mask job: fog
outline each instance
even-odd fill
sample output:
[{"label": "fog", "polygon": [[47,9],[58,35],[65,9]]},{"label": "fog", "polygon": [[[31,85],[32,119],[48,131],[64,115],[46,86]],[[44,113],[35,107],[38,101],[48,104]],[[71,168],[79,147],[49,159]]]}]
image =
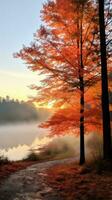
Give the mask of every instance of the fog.
[{"label": "fog", "polygon": [[24,158],[28,153],[31,148],[38,148],[44,144],[51,139],[47,139],[46,134],[47,136],[47,130],[38,127],[40,123],[34,122],[29,122],[27,123],[22,123],[10,124],[0,125],[0,154],[3,155],[7,156],[10,160],[19,160]]},{"label": "fog", "polygon": [[[25,123],[21,123],[11,124],[0,125],[0,155],[3,155],[9,158],[9,160],[20,160],[26,158],[32,148],[37,150],[46,146],[47,146],[47,151],[52,152],[54,152],[54,154],[62,154],[74,156],[79,157],[79,137],[73,136],[63,136],[51,138],[48,137],[48,130],[40,128],[39,127],[40,122],[29,122]],[[86,158],[95,157],[97,153],[98,154],[101,153],[101,148],[102,143],[101,138],[102,137],[97,134],[91,133],[93,134],[86,135],[85,137],[86,151]]]},{"label": "fog", "polygon": [[42,137],[42,136],[45,132],[45,130],[38,127],[39,125],[39,123],[35,122],[29,122],[27,123],[22,123],[10,124],[0,125],[0,147],[1,149],[5,148],[9,148],[19,145],[17,144],[25,145],[23,144],[30,145],[36,137]]},{"label": "fog", "polygon": [[[80,138],[79,136],[71,135],[65,135],[67,136],[62,136],[54,137],[43,149],[44,154],[43,154],[45,157],[49,155],[51,155],[51,157],[55,159],[56,158],[60,159],[61,158],[69,157],[73,157],[79,160],[80,154]],[[88,161],[96,159],[101,158],[102,154],[102,145],[103,141],[102,140],[102,136],[96,133],[91,133],[89,134],[85,134],[85,150],[86,160]]]},{"label": "fog", "polygon": [[38,109],[32,104],[25,102],[21,102],[13,100],[8,97],[6,98],[1,100],[0,103],[0,156],[4,155],[5,156],[9,158],[7,159],[14,160],[20,160],[27,156],[28,153],[31,148],[39,148],[49,141],[51,140],[46,137],[48,131],[39,127],[42,121],[43,122],[47,120],[52,113],[49,109],[39,108]]}]

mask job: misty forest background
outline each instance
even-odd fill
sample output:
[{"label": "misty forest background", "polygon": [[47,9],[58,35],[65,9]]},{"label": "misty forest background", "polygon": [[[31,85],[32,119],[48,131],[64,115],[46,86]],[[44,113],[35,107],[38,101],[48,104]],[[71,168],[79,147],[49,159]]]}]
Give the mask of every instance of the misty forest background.
[{"label": "misty forest background", "polygon": [[[8,96],[5,97],[7,98],[4,98],[0,97],[0,123],[12,123],[16,122],[31,121],[37,121],[42,119],[43,117],[42,118],[43,114],[46,119],[49,115],[48,113],[51,112],[46,109],[44,108],[37,108],[33,103],[24,101],[20,101],[17,99],[12,99]],[[110,106],[112,103],[112,92],[109,92],[109,100]],[[112,111],[110,111],[110,112],[111,122],[112,120]],[[41,113],[45,112],[44,113],[44,114]],[[46,112],[44,111],[46,110]]]}]

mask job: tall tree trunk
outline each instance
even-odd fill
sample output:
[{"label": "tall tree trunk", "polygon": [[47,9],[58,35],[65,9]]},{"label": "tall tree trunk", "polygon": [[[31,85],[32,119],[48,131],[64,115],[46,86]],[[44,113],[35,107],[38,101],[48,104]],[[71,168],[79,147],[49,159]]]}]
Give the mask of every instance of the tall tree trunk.
[{"label": "tall tree trunk", "polygon": [[83,69],[84,71],[83,60],[83,47],[82,36],[83,32],[82,34],[83,29],[82,29],[83,13],[83,5],[81,5],[82,9],[81,8],[82,12],[80,22],[80,38],[79,43],[80,55],[79,62],[80,60],[79,71],[79,75],[80,91],[80,165],[81,165],[85,163],[85,149],[84,134],[84,76]]},{"label": "tall tree trunk", "polygon": [[85,152],[84,137],[84,81],[82,76],[80,76],[80,165],[84,164],[85,162]]},{"label": "tall tree trunk", "polygon": [[111,135],[110,120],[109,103],[108,85],[108,77],[107,66],[106,49],[106,45],[105,28],[104,11],[104,0],[99,0],[99,18],[100,32],[101,56],[101,70],[102,88],[102,105],[103,123],[103,155],[104,159],[110,159],[112,158],[111,151]]}]

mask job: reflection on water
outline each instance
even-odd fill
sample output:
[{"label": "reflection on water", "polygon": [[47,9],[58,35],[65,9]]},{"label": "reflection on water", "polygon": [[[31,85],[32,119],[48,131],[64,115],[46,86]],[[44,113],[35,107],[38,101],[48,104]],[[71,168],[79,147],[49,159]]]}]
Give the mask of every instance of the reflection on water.
[{"label": "reflection on water", "polygon": [[0,154],[4,154],[6,156],[11,160],[20,160],[24,158],[28,153],[31,148],[34,149],[36,148],[37,149],[48,143],[50,139],[48,137],[47,139],[46,133],[47,131],[43,129],[39,128],[37,122],[32,122],[28,123],[25,123],[9,125],[0,125]]}]

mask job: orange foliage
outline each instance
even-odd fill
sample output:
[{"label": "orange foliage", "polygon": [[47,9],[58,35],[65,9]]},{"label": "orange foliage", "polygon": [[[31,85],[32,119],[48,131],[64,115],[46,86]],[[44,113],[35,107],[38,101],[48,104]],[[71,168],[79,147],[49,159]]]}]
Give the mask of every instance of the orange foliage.
[{"label": "orange foliage", "polygon": [[[80,108],[78,96],[77,95],[75,99],[71,99],[68,96],[69,102],[65,104],[64,105],[61,109],[56,110],[52,117],[46,122],[42,124],[41,123],[41,127],[48,128],[50,128],[50,135],[70,134],[78,134],[79,136],[79,128],[80,124],[79,120],[80,116],[79,110]],[[100,82],[95,85],[95,86],[90,88],[87,92],[85,97],[86,101],[84,116],[85,118],[85,131],[86,133],[93,132],[98,132],[98,133],[102,132],[102,121],[100,99]]]},{"label": "orange foliage", "polygon": [[[80,51],[78,55],[77,39],[80,39],[80,32],[77,27],[77,19],[80,25],[81,16],[80,7],[78,3],[74,3],[67,0],[65,1],[61,0],[61,2],[57,0],[56,2],[50,1],[44,4],[42,12],[42,18],[45,24],[36,32],[35,37],[35,42],[31,43],[31,47],[24,47],[15,57],[20,57],[25,60],[29,68],[33,71],[38,71],[46,76],[41,82],[41,86],[32,86],[32,88],[37,90],[38,94],[35,99],[38,103],[43,104],[50,101],[53,101],[60,106],[64,99],[66,102],[65,91],[70,97],[72,92],[73,94],[80,87],[79,78],[79,69],[81,72],[79,61],[80,63]],[[98,39],[98,26],[96,22],[97,20],[95,16],[97,16],[96,11],[92,4],[88,3],[85,6],[83,14],[83,30],[82,37],[83,43],[83,61],[84,67],[83,71],[84,77],[84,84],[87,88],[91,85],[98,81],[100,77],[99,58],[98,52],[99,46],[94,44]],[[79,10],[77,13],[77,7]]]},{"label": "orange foliage", "polygon": [[[36,89],[37,95],[33,100],[39,104],[43,105],[52,101],[55,108],[60,108],[49,121],[44,124],[43,127],[51,127],[51,131],[55,134],[61,134],[67,132],[73,132],[78,133],[79,125],[79,119],[80,115],[79,110],[80,88],[79,75],[83,74],[84,79],[85,97],[86,102],[85,105],[85,114],[84,112],[86,129],[87,132],[101,129],[101,110],[97,90],[100,94],[99,84],[100,76],[100,66],[99,41],[97,11],[93,4],[89,1],[86,2],[83,7],[83,17],[82,14],[82,8],[78,2],[78,1],[74,4],[72,0],[58,0],[54,1],[49,1],[45,3],[41,12],[41,17],[45,24],[35,33],[35,40],[30,47],[24,47],[20,52],[16,54],[16,57],[19,57],[26,61],[26,63],[32,71],[37,71],[41,74],[44,74],[44,78],[41,82],[41,86],[32,86],[32,89]],[[80,40],[81,21],[83,25],[82,32],[82,52],[79,52],[79,48],[77,44],[78,40]],[[80,66],[80,57],[82,53],[83,64],[84,66],[83,71]],[[93,84],[95,86],[93,89]]]}]

